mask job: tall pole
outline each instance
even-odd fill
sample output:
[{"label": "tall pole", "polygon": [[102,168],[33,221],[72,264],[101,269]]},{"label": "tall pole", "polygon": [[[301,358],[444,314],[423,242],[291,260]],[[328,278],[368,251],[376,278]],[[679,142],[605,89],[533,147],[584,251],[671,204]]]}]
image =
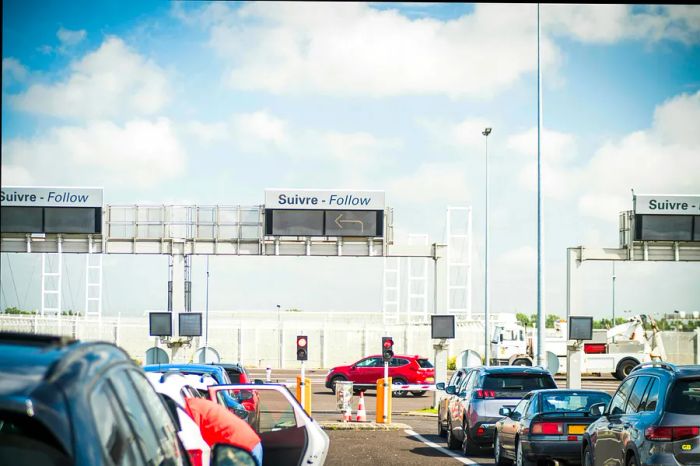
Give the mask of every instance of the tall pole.
[{"label": "tall pole", "polygon": [[488,183],[488,137],[493,128],[485,128],[482,134],[485,138],[485,253],[484,276],[484,355],[485,365],[489,365],[490,360],[489,349],[489,307],[490,301],[489,297],[488,270],[489,248],[488,246],[489,234],[489,221],[488,212],[489,208]]},{"label": "tall pole", "polygon": [[208,338],[209,328],[209,286],[209,254],[206,257],[206,273],[205,296],[205,333],[204,356],[204,363],[208,362],[207,361]]},{"label": "tall pole", "polygon": [[281,324],[280,305],[276,305],[277,309],[278,325],[278,334],[279,356],[279,368],[282,369],[283,365],[283,347],[282,328]]},{"label": "tall pole", "polygon": [[537,159],[537,236],[538,240],[537,249],[537,355],[537,365],[544,365],[543,353],[544,339],[544,315],[543,290],[544,286],[542,257],[543,253],[543,216],[541,158],[542,104],[542,83],[540,57],[540,5],[538,2],[537,9],[537,65],[538,75],[537,79],[538,87],[538,128],[537,132],[538,136]]},{"label": "tall pole", "polygon": [[611,327],[614,327],[616,325],[615,320],[615,283],[616,279],[615,270],[615,261],[612,261],[612,322]]}]

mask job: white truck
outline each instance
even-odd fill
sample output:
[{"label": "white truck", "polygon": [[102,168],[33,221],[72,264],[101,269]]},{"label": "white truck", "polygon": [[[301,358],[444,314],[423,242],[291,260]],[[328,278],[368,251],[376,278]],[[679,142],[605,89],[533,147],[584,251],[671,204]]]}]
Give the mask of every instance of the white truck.
[{"label": "white truck", "polygon": [[[657,326],[651,317],[643,315],[633,316],[628,322],[607,330],[605,342],[584,342],[584,350],[582,372],[588,374],[610,373],[620,380],[627,376],[635,366],[643,362],[665,359],[665,353]],[[495,327],[491,345],[491,365],[511,365],[534,366],[534,354],[537,350],[537,339],[535,329],[528,329],[516,322],[499,324]],[[555,355],[559,363],[559,372],[565,372],[567,347],[567,324],[564,320],[555,323],[555,330],[545,335],[544,350]],[[651,327],[652,335],[648,337],[645,328],[645,324]]]}]

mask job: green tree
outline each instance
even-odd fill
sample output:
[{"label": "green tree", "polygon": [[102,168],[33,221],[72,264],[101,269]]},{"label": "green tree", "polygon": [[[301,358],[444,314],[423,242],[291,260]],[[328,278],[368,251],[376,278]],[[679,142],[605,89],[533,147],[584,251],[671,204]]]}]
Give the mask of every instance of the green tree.
[{"label": "green tree", "polygon": [[554,328],[555,324],[555,322],[559,321],[561,319],[558,315],[552,314],[550,314],[546,316],[545,323],[545,327],[548,328]]},{"label": "green tree", "polygon": [[530,319],[526,314],[522,313],[517,313],[516,315],[516,319],[520,325],[526,327],[530,326]]}]

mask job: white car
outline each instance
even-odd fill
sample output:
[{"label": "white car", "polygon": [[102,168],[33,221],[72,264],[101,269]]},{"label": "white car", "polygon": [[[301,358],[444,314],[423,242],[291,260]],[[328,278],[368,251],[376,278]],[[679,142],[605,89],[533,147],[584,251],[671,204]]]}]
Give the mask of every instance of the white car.
[{"label": "white car", "polygon": [[255,429],[261,440],[264,462],[278,466],[297,465],[324,465],[329,447],[329,438],[317,422],[309,416],[286,386],[279,384],[233,384],[229,385],[212,385],[208,389],[210,399],[223,404],[223,392],[228,392],[231,397],[240,399],[257,398],[259,405],[259,421]]},{"label": "white car", "polygon": [[178,435],[191,460],[192,466],[202,466],[209,465],[211,453],[210,448],[202,437],[199,427],[187,413],[185,407],[185,398],[202,397],[199,392],[183,375],[175,373],[165,373],[145,372],[146,376],[157,392],[165,397],[171,411],[175,410],[177,413]]}]

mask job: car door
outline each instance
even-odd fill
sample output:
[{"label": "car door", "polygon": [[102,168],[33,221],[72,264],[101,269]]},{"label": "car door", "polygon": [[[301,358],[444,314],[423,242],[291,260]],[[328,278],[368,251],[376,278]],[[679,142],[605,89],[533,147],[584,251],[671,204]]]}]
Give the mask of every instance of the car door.
[{"label": "car door", "polygon": [[377,357],[368,357],[358,362],[351,367],[349,372],[350,380],[357,384],[361,384],[365,385],[376,384],[376,379],[383,377],[383,366],[381,358]]},{"label": "car door", "polygon": [[617,437],[616,441],[617,443],[616,448],[619,449],[617,455],[621,458],[625,458],[627,450],[628,443],[640,437],[643,437],[645,428],[643,426],[640,433],[640,421],[643,411],[639,411],[642,402],[651,382],[651,377],[645,375],[636,377],[636,381],[631,391],[625,409],[625,413],[620,418],[620,426],[616,429],[615,433]]},{"label": "car door", "polygon": [[263,451],[263,466],[320,465],[324,463],[328,451],[329,443],[328,436],[312,418],[305,411],[285,386],[273,384],[257,385],[234,384],[230,385],[219,385],[209,387],[209,396],[211,400],[218,402],[220,398],[217,394],[228,391],[233,397],[244,391],[254,392],[259,401],[259,410],[260,420],[257,432],[261,440]]},{"label": "car door", "polygon": [[610,403],[604,415],[593,424],[591,435],[591,443],[593,447],[593,454],[596,465],[603,465],[607,466],[620,465],[624,465],[624,458],[619,457],[618,435],[622,427],[621,417],[625,411],[626,404],[635,381],[635,378],[628,378],[621,384]]},{"label": "car door", "polygon": [[523,399],[519,401],[515,408],[509,417],[504,418],[502,426],[500,439],[502,447],[508,457],[514,457],[515,453],[515,436],[520,431],[521,423],[524,419],[532,398],[532,394],[528,394]]},{"label": "car door", "polygon": [[461,383],[455,388],[455,395],[451,396],[449,403],[449,415],[453,425],[461,426],[463,411],[464,408],[463,403],[466,392],[466,388],[475,377],[475,371],[469,371],[463,379]]},{"label": "car door", "polygon": [[[455,395],[444,394],[440,399],[438,410],[438,415],[442,424],[445,425],[447,421],[447,411],[448,413],[449,400],[455,396]],[[453,374],[446,385],[445,390],[449,387],[457,387],[461,382],[463,380],[466,373],[464,370],[460,369]]]}]

